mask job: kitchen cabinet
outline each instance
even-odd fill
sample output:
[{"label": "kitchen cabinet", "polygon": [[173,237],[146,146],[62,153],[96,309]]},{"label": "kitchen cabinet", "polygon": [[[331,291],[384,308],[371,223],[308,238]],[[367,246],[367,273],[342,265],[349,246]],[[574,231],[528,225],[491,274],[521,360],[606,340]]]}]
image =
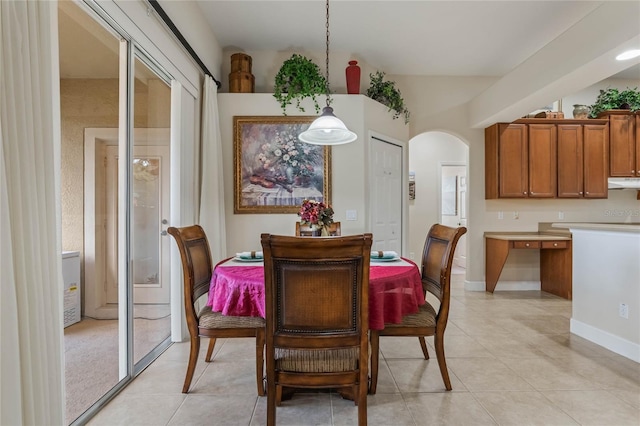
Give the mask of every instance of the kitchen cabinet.
[{"label": "kitchen cabinet", "polygon": [[528,147],[528,159],[529,165],[528,188],[527,195],[531,198],[555,198],[557,191],[557,129],[555,124],[530,124],[528,127],[529,138]]},{"label": "kitchen cabinet", "polygon": [[609,131],[608,124],[557,124],[557,147],[558,151],[557,164],[557,198],[607,198],[608,194],[607,183],[609,160]]},{"label": "kitchen cabinet", "polygon": [[554,198],[556,194],[556,149],[557,139],[555,125],[548,123],[531,124],[511,123],[498,123],[485,129],[485,199],[506,198]]},{"label": "kitchen cabinet", "polygon": [[627,110],[609,110],[600,114],[598,118],[607,118],[609,122],[610,146],[610,167],[609,176],[614,177],[640,177],[640,115],[632,113]]}]

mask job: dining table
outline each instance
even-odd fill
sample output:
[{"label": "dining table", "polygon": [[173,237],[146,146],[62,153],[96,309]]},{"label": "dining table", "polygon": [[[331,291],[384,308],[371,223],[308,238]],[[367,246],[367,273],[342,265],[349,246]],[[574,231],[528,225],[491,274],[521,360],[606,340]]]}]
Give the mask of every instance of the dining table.
[{"label": "dining table", "polygon": [[[418,312],[419,306],[425,304],[425,297],[422,286],[420,271],[414,262],[405,258],[399,257],[395,259],[371,259],[369,279],[369,329],[382,330],[385,323],[400,323],[404,316]],[[212,276],[207,304],[213,311],[232,316],[254,316],[265,317],[264,265],[261,259],[243,259],[232,257],[223,260],[215,266]]]}]

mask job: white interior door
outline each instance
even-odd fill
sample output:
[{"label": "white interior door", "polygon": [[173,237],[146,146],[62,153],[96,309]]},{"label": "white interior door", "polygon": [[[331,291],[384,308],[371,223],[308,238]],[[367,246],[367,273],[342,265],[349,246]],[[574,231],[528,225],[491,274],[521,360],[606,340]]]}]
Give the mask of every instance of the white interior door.
[{"label": "white interior door", "polygon": [[[467,187],[466,178],[466,166],[460,165],[442,165],[441,170],[441,195],[440,199],[441,213],[441,224],[452,227],[466,226],[466,191]],[[454,265],[462,268],[466,268],[466,234],[459,239],[454,256]]]},{"label": "white interior door", "polygon": [[[133,217],[132,224],[135,228],[132,244],[132,254],[134,299],[137,304],[169,304],[170,297],[169,260],[169,239],[165,232],[169,215],[169,145],[136,145],[134,149],[133,196]],[[105,193],[110,201],[106,204],[117,210],[118,198],[117,187],[118,150],[116,146],[108,146],[106,152],[107,175],[115,178],[105,180],[106,184]],[[107,246],[112,248],[109,252],[107,270],[117,270],[117,224],[115,220],[107,220]],[[118,303],[117,273],[107,273],[107,303]]]},{"label": "white interior door", "polygon": [[371,145],[371,182],[370,197],[371,219],[373,238],[372,250],[392,250],[402,254],[402,196],[403,192],[402,179],[402,161],[403,147],[372,137],[370,147]]}]

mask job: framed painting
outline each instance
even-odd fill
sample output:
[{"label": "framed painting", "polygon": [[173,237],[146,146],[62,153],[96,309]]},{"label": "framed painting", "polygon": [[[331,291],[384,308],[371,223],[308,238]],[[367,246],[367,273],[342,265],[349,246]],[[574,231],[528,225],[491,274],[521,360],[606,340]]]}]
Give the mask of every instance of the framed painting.
[{"label": "framed painting", "polygon": [[302,116],[234,116],[234,213],[297,213],[304,199],[311,199],[331,204],[331,147],[302,143],[297,136],[306,129],[316,117]]}]

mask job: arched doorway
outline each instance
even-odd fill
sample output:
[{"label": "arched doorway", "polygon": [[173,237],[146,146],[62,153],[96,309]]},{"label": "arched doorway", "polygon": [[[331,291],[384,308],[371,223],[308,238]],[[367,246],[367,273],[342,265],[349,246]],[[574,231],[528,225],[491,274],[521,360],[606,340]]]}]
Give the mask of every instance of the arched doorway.
[{"label": "arched doorway", "polygon": [[[410,175],[414,180],[414,198],[409,200],[409,256],[416,261],[420,259],[426,234],[433,223],[442,223],[449,226],[466,225],[467,210],[469,196],[467,189],[469,147],[463,140],[452,134],[440,131],[429,131],[413,137],[409,142],[409,167]],[[466,255],[466,242],[461,239],[458,244],[457,252],[461,258],[457,262],[458,267],[464,266]],[[446,187],[445,199],[443,200],[443,187]]]}]

